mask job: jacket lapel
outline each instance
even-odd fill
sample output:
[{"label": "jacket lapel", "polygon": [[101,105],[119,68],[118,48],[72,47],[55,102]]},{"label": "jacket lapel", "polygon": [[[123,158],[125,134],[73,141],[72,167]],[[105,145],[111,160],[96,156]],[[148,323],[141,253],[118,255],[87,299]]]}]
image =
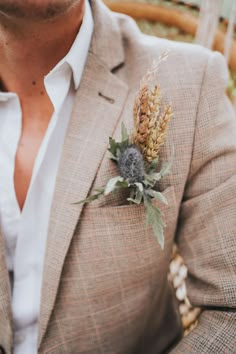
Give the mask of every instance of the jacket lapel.
[{"label": "jacket lapel", "polygon": [[[110,14],[104,6],[96,1],[92,1],[95,29],[89,54],[81,83],[77,94],[64,145],[62,157],[58,173],[51,212],[45,261],[41,301],[40,325],[39,330],[39,346],[44,336],[57,294],[62,269],[67,252],[84,205],[74,203],[86,198],[99,166],[108,146],[108,139],[116,128],[128,93],[128,88],[125,84],[111,73],[112,69],[120,65],[123,60],[123,52],[118,30],[113,29],[112,41],[107,38],[109,32],[106,28],[112,28],[113,23],[105,23]],[[113,58],[110,53],[117,53]]]},{"label": "jacket lapel", "polygon": [[12,345],[13,336],[12,327],[12,321],[11,300],[11,294],[9,277],[5,259],[5,254],[4,241],[0,231],[0,343],[5,349],[7,353],[10,353]]}]

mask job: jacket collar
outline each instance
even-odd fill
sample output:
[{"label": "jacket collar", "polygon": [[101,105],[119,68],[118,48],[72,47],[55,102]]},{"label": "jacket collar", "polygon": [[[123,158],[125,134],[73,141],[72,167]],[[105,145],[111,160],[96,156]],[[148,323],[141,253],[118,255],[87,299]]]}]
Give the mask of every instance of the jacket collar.
[{"label": "jacket collar", "polygon": [[124,52],[122,35],[120,29],[118,22],[115,19],[115,14],[110,11],[104,4],[101,0],[90,0],[94,23],[94,31],[91,44],[90,51],[92,53],[104,63],[111,72],[113,70],[125,61],[125,56]]}]

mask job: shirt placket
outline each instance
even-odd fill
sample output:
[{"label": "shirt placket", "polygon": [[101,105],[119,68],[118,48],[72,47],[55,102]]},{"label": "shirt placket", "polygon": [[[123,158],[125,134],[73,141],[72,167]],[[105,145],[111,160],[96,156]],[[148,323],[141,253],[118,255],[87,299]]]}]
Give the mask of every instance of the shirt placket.
[{"label": "shirt placket", "polygon": [[[14,167],[17,148],[21,133],[21,113],[20,104],[17,96],[13,94],[0,94],[0,112],[1,120],[0,124],[1,128],[0,149],[5,152],[0,154],[0,180],[1,200],[0,204],[1,208],[1,226],[3,237],[5,238],[6,256],[6,260],[8,268],[11,272],[13,269],[13,263],[17,239],[19,224],[21,216],[16,197],[14,185]],[[1,115],[1,111],[5,113]]]}]

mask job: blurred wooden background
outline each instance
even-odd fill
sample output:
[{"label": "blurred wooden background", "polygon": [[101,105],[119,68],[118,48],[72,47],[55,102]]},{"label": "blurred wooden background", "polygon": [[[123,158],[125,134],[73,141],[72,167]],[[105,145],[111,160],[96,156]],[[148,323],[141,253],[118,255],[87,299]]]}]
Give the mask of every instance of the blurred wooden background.
[{"label": "blurred wooden background", "polygon": [[182,1],[178,0],[103,0],[112,10],[125,13],[133,17],[142,31],[148,34],[173,40],[188,42],[196,42],[205,46],[224,53],[230,69],[230,79],[228,87],[228,93],[233,102],[236,102],[236,0],[186,0]]}]

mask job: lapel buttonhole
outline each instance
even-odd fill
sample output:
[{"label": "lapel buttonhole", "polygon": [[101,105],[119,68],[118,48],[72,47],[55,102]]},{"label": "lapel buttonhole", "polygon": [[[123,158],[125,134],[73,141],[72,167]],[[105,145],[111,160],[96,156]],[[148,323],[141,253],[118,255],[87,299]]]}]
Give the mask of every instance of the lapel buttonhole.
[{"label": "lapel buttonhole", "polygon": [[114,99],[109,97],[105,95],[100,92],[98,92],[98,95],[106,100],[112,104],[116,103],[115,102],[115,100]]}]

